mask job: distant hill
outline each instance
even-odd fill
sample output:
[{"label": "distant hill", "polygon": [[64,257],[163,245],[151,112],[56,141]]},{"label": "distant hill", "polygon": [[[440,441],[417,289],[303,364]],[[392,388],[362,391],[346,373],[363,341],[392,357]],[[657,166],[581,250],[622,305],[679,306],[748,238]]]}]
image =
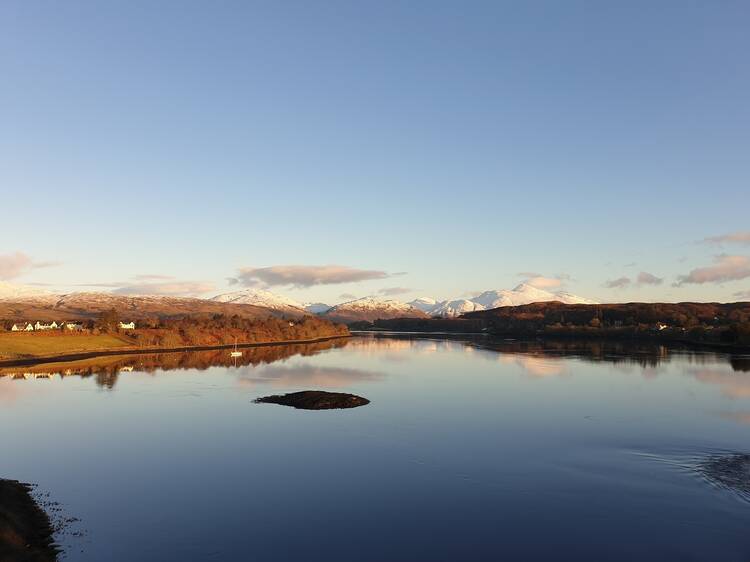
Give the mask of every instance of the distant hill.
[{"label": "distant hill", "polygon": [[356,329],[368,329],[413,332],[485,333],[512,338],[563,337],[570,338],[603,338],[627,340],[637,339],[658,341],[703,344],[746,349],[750,346],[750,302],[722,303],[634,303],[612,304],[567,304],[555,301],[503,307],[466,313],[460,317],[446,318],[432,317],[428,319],[400,318],[387,320],[381,319],[356,325]]},{"label": "distant hill", "polygon": [[83,292],[64,295],[44,295],[0,298],[0,319],[21,321],[44,320],[70,320],[96,318],[101,312],[115,308],[122,319],[135,320],[150,318],[165,318],[190,315],[213,314],[236,315],[247,318],[262,318],[281,315],[300,316],[306,314],[302,311],[282,313],[278,311],[249,304],[225,303],[193,298],[158,296],[131,296],[115,295],[110,293]]},{"label": "distant hill", "polygon": [[705,343],[735,345],[750,345],[750,302],[724,303],[634,303],[589,305],[546,302],[474,312],[464,315],[462,319],[482,321],[488,332],[501,335],[558,335],[624,337],[644,337]]}]

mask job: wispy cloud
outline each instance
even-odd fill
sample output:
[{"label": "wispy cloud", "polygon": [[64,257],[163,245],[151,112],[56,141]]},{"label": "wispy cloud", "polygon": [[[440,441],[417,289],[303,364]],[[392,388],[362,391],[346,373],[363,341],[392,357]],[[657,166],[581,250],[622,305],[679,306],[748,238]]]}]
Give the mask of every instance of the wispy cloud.
[{"label": "wispy cloud", "polygon": [[118,287],[111,292],[123,295],[149,295],[172,296],[188,296],[204,294],[216,290],[213,283],[194,281],[171,281],[173,282],[155,283],[146,283],[134,284]]},{"label": "wispy cloud", "polygon": [[615,288],[623,288],[629,286],[631,282],[630,278],[626,277],[621,277],[613,280],[609,280],[604,283],[604,287],[612,289]]},{"label": "wispy cloud", "polygon": [[541,289],[551,289],[558,288],[566,281],[570,280],[570,276],[566,274],[559,274],[552,276],[546,276],[537,272],[519,272],[518,275],[525,278],[523,282],[534,287]]},{"label": "wispy cloud", "polygon": [[750,260],[747,256],[722,254],[714,257],[714,265],[693,269],[688,274],[680,276],[674,286],[680,286],[688,284],[720,283],[729,281],[740,280],[750,277]]},{"label": "wispy cloud", "polygon": [[46,268],[61,265],[61,262],[49,261],[39,262],[34,260],[26,254],[21,252],[15,252],[13,253],[0,255],[0,279],[7,280],[18,277],[34,269]]},{"label": "wispy cloud", "polygon": [[648,272],[643,271],[638,274],[637,279],[637,283],[640,285],[659,285],[663,283],[663,278],[660,278]]},{"label": "wispy cloud", "polygon": [[741,300],[750,300],[750,290],[745,290],[747,291],[740,291],[733,294],[733,296]]},{"label": "wispy cloud", "polygon": [[351,293],[344,293],[340,295],[339,296],[340,299],[349,300],[354,300],[358,297],[357,296]]},{"label": "wispy cloud", "polygon": [[750,231],[738,231],[736,232],[704,238],[701,242],[711,244],[722,244],[733,243],[745,245],[750,245]]},{"label": "wispy cloud", "polygon": [[391,287],[387,288],[379,289],[378,293],[382,295],[392,296],[405,294],[412,293],[413,289],[408,288],[404,287]]},{"label": "wispy cloud", "polygon": [[391,276],[387,272],[376,270],[367,270],[337,265],[320,265],[316,266],[290,265],[279,265],[270,267],[254,268],[246,267],[239,270],[237,276],[233,278],[234,282],[246,286],[287,286],[295,288],[304,288],[318,285],[339,284],[387,278]]}]

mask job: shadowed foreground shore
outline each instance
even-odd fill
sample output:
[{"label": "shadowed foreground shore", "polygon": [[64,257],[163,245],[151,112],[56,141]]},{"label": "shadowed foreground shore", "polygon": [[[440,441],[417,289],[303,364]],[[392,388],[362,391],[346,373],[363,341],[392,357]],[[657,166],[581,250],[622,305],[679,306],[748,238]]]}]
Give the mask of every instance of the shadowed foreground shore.
[{"label": "shadowed foreground shore", "polygon": [[27,484],[12,480],[4,480],[0,481],[0,559],[4,562],[45,562],[57,560],[59,550],[52,538],[53,529],[49,517],[37,504],[30,495],[31,487]]}]

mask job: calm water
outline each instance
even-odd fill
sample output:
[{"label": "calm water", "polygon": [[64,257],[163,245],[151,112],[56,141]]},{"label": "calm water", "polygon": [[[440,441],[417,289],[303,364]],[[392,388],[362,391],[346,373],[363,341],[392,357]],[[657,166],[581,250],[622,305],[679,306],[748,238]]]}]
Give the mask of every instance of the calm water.
[{"label": "calm water", "polygon": [[[222,352],[115,358],[76,364],[0,371],[0,476],[34,482],[64,509],[57,517],[78,516],[60,536],[68,560],[410,560],[750,560],[750,503],[748,495],[707,481],[696,468],[710,456],[750,452],[750,358],[649,347],[578,345],[571,347],[421,339],[362,337],[343,342],[251,350],[236,365]],[[307,389],[332,389],[361,394],[373,403],[346,411],[305,411],[251,402],[260,395]]]}]

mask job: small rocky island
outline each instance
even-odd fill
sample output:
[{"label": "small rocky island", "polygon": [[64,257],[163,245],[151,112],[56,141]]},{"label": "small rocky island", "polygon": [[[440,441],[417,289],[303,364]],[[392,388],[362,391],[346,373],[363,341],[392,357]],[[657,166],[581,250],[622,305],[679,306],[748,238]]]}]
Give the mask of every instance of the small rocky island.
[{"label": "small rocky island", "polygon": [[266,403],[290,406],[298,409],[315,410],[338,409],[345,409],[363,406],[370,403],[368,399],[352,394],[321,391],[302,391],[280,395],[275,395],[258,398],[253,402],[258,403]]},{"label": "small rocky island", "polygon": [[7,562],[45,562],[57,560],[59,549],[55,544],[52,536],[53,530],[50,520],[46,513],[39,507],[30,494],[32,488],[28,485],[14,480],[0,479],[0,560]]}]

